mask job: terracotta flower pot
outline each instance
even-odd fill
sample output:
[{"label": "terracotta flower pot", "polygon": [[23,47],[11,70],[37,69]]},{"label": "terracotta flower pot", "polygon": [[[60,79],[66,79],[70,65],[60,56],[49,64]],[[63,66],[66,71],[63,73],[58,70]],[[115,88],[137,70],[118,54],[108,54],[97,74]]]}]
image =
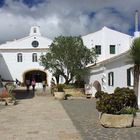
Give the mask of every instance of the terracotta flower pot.
[{"label": "terracotta flower pot", "polygon": [[0,96],[1,98],[5,98],[9,97],[9,93],[8,92],[6,89],[4,89],[0,92]]}]

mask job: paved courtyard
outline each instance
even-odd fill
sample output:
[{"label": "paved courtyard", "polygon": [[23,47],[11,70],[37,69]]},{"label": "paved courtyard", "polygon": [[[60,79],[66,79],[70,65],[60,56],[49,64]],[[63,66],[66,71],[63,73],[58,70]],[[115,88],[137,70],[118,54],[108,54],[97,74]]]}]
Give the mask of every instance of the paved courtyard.
[{"label": "paved courtyard", "polygon": [[73,124],[71,120],[65,111],[63,107],[59,101],[54,99],[53,97],[46,96],[42,96],[40,97],[36,97],[28,99],[24,99],[20,100],[19,101],[18,105],[12,106],[7,106],[0,110],[0,140],[81,140],[80,134]]},{"label": "paved courtyard", "polygon": [[95,99],[82,99],[64,100],[58,101],[60,100],[55,100],[52,96],[48,95],[49,96],[31,96],[27,99],[28,98],[19,99],[18,105],[12,106],[0,107],[0,140],[127,140],[140,140],[140,128],[136,127],[130,128],[117,129],[109,128],[103,128],[100,124],[98,120],[98,113],[95,107]]}]

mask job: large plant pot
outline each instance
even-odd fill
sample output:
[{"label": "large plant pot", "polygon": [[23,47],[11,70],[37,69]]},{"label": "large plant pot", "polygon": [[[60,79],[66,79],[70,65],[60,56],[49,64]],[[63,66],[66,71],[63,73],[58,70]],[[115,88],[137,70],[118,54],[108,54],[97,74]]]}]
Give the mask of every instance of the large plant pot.
[{"label": "large plant pot", "polygon": [[65,99],[65,92],[54,92],[54,95],[55,99]]},{"label": "large plant pot", "polygon": [[134,119],[134,118],[133,114],[126,114],[116,115],[103,113],[100,117],[100,121],[101,123],[104,127],[108,127],[119,128],[132,127]]}]

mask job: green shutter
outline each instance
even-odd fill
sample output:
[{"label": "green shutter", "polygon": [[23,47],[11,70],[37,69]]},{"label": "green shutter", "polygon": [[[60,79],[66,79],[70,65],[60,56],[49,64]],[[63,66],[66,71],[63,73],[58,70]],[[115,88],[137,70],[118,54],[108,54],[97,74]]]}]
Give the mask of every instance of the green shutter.
[{"label": "green shutter", "polygon": [[127,69],[127,86],[131,86],[131,69]]},{"label": "green shutter", "polygon": [[101,54],[101,45],[96,45],[95,48],[96,54]]},{"label": "green shutter", "polygon": [[115,45],[110,45],[110,54],[115,54]]}]

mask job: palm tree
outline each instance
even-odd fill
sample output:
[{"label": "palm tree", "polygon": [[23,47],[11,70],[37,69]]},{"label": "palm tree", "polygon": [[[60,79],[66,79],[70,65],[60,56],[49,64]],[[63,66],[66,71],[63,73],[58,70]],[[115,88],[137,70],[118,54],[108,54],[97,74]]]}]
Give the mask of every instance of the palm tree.
[{"label": "palm tree", "polygon": [[133,60],[134,64],[134,88],[135,94],[137,97],[138,100],[138,93],[139,79],[140,65],[140,37],[137,38],[135,38],[132,44],[130,51],[130,55],[132,60]]}]

